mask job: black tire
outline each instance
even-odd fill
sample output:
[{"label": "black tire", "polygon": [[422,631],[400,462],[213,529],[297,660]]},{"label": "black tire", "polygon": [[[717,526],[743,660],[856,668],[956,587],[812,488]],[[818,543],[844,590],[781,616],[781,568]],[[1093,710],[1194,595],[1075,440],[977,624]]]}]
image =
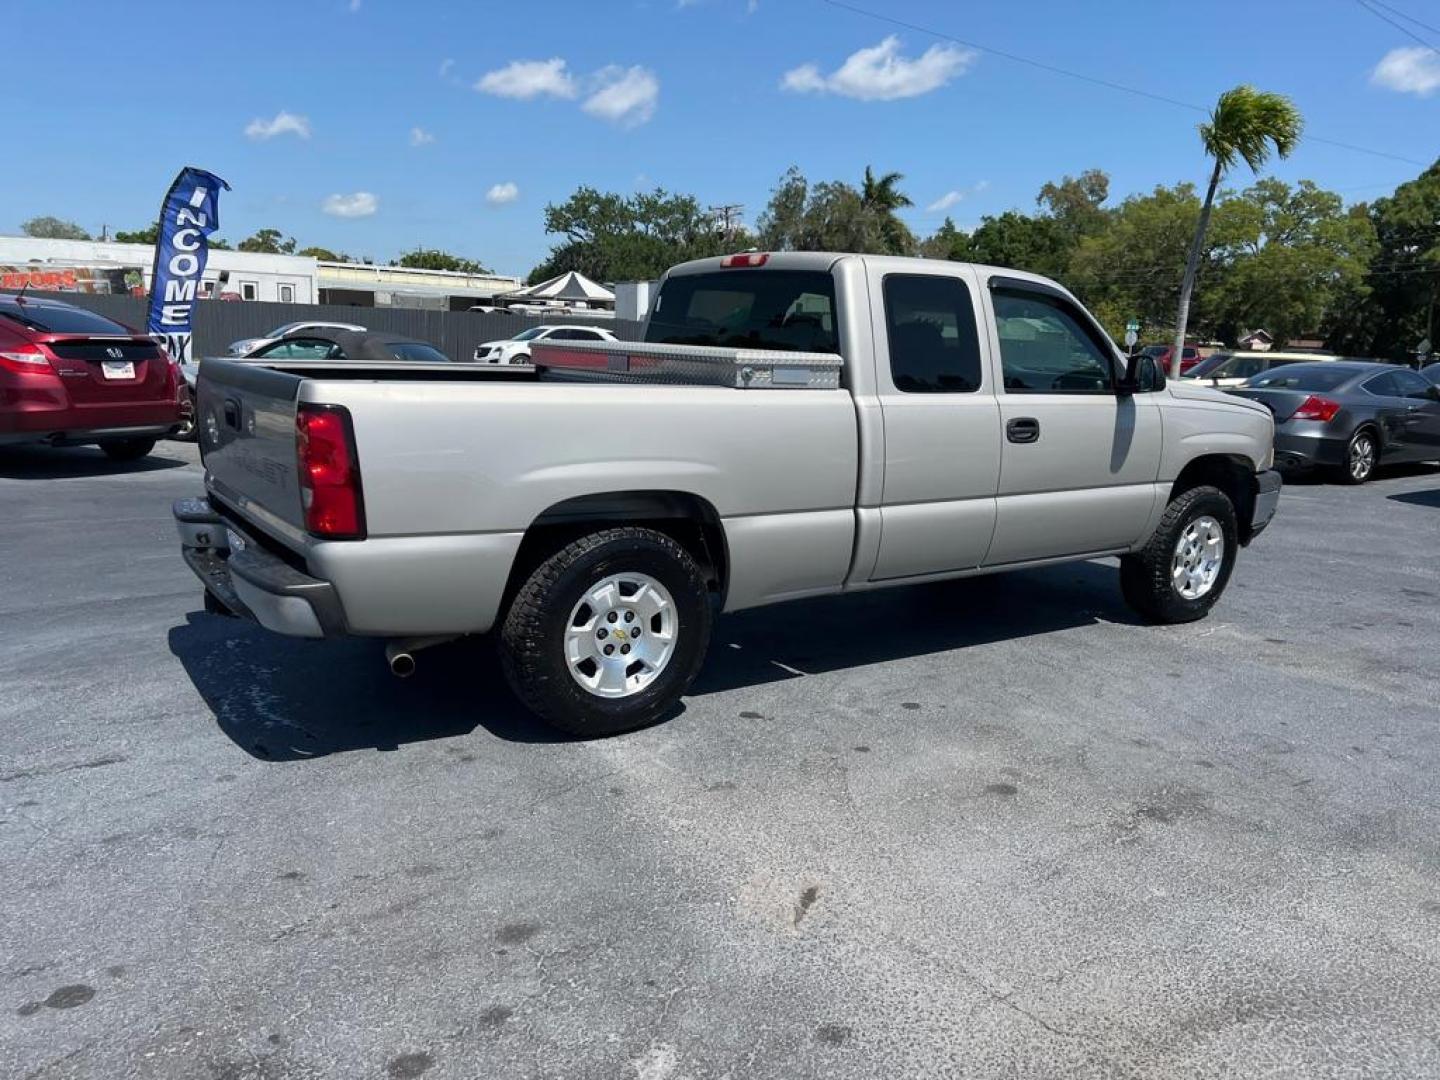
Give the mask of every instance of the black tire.
[{"label": "black tire", "polygon": [[[1238,549],[1238,527],[1234,507],[1227,494],[1212,486],[1201,486],[1179,493],[1169,503],[1158,527],[1144,549],[1122,557],[1120,577],[1123,596],[1130,607],[1148,621],[1166,624],[1190,622],[1203,618],[1222,595],[1233,569]],[[1225,546],[1219,573],[1209,591],[1196,599],[1186,599],[1177,589],[1172,578],[1172,559],[1182,534],[1191,522],[1207,514],[1220,524]]]},{"label": "black tire", "polygon": [[[501,661],[508,683],[525,706],[555,727],[583,738],[621,733],[654,723],[670,711],[698,673],[708,646],[712,615],[706,580],[695,560],[676,541],[661,533],[635,526],[604,530],[573,541],[542,563],[518,590],[506,614],[500,636]],[[672,596],[678,621],[674,653],[648,687],[629,696],[610,699],[591,694],[572,676],[565,658],[565,633],[569,616],[593,584],[607,577],[626,572],[644,573],[657,580]]]},{"label": "black tire", "polygon": [[[1362,427],[1355,432],[1347,444],[1343,463],[1333,473],[1340,482],[1351,485],[1361,485],[1372,478],[1380,456],[1380,445],[1374,429],[1367,427]],[[1368,457],[1368,467],[1363,467],[1359,464],[1362,441],[1367,442],[1370,449]]]},{"label": "black tire", "polygon": [[100,449],[111,459],[120,462],[131,462],[143,458],[152,451],[156,443],[156,439],[147,437],[111,439],[99,441]]},{"label": "black tire", "polygon": [[511,356],[509,360],[509,364],[514,365],[526,365],[532,363],[530,354],[526,353],[518,353]]}]

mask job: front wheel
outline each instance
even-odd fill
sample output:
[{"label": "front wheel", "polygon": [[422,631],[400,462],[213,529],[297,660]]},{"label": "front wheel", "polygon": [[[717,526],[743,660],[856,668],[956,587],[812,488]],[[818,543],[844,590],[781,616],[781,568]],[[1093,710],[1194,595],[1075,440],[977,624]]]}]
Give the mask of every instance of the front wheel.
[{"label": "front wheel", "polygon": [[1181,623],[1202,619],[1221,596],[1233,569],[1238,547],[1238,530],[1235,511],[1229,497],[1216,487],[1202,486],[1185,491],[1173,497],[1149,543],[1139,552],[1124,556],[1121,561],[1121,586],[1125,600],[1141,616],[1156,623]]},{"label": "front wheel", "polygon": [[653,724],[671,709],[688,687],[702,664],[710,636],[711,610],[705,578],[692,556],[670,537],[649,529],[621,526],[576,539],[549,558],[531,574],[510,605],[500,635],[501,660],[508,682],[525,706],[555,726],[583,738],[614,734]]},{"label": "front wheel", "polygon": [[123,438],[102,440],[99,444],[100,448],[110,459],[120,462],[131,462],[143,458],[152,451],[156,443],[155,438]]}]

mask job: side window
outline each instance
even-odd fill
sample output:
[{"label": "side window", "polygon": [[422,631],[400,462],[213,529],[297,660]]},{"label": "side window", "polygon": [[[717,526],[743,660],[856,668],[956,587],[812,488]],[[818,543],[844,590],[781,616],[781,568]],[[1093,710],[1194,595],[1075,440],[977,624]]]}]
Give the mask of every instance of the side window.
[{"label": "side window", "polygon": [[1005,390],[1012,393],[1112,393],[1114,372],[1111,352],[1088,322],[1064,298],[1022,290],[993,288],[992,295],[997,324]]},{"label": "side window", "polygon": [[259,358],[305,360],[341,358],[339,347],[333,343],[319,339],[292,338],[276,342],[255,354]]},{"label": "side window", "polygon": [[1393,373],[1382,373],[1369,379],[1363,384],[1363,388],[1372,395],[1384,397],[1402,396]]},{"label": "side window", "polygon": [[240,284],[242,301],[253,301],[257,299],[258,291],[258,285],[254,282],[241,282]]},{"label": "side window", "polygon": [[291,284],[281,284],[279,287],[279,297],[281,302],[289,303],[293,303],[295,299],[295,287]]},{"label": "side window", "polygon": [[1223,369],[1223,377],[1236,378],[1249,378],[1266,370],[1267,364],[1266,359],[1255,357],[1236,357],[1226,364]]},{"label": "side window", "polygon": [[970,292],[963,281],[952,276],[890,274],[883,278],[883,293],[892,379],[897,389],[910,393],[956,393],[977,391],[981,383],[980,350]]},{"label": "side window", "polygon": [[1430,389],[1432,385],[1427,379],[1409,370],[1399,370],[1390,375],[1395,381],[1398,393],[1403,397],[1411,399],[1430,400]]},{"label": "side window", "polygon": [[603,340],[598,332],[591,330],[578,330],[574,332],[576,340],[595,341]]}]

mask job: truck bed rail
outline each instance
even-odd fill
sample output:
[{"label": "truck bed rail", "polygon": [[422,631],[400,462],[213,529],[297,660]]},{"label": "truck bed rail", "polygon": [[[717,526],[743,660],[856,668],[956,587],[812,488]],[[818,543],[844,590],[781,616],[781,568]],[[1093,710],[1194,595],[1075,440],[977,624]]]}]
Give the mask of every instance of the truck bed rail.
[{"label": "truck bed rail", "polygon": [[838,389],[841,385],[842,357],[836,354],[634,342],[535,342],[530,352],[537,369],[573,377],[607,381],[729,387],[740,389]]}]

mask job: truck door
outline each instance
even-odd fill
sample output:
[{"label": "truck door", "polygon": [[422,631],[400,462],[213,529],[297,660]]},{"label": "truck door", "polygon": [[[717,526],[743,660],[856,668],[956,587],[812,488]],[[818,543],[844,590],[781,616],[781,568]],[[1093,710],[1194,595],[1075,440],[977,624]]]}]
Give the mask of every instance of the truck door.
[{"label": "truck door", "polygon": [[880,580],[974,568],[984,560],[995,524],[995,500],[1000,464],[1000,417],[988,365],[983,360],[978,326],[983,325],[975,273],[970,267],[940,263],[918,274],[910,269],[887,271],[885,260],[871,260],[868,269],[876,359],[876,377],[884,430],[884,471],[880,509],[881,535],[872,579]]},{"label": "truck door", "polygon": [[1054,286],[996,275],[988,280],[991,350],[1001,382],[998,398],[1003,437],[995,533],[986,566],[1127,548],[1139,540],[1149,520],[1155,498],[1161,451],[1161,415],[1153,394],[1116,395],[1121,359],[1106,335],[1068,295]]}]

